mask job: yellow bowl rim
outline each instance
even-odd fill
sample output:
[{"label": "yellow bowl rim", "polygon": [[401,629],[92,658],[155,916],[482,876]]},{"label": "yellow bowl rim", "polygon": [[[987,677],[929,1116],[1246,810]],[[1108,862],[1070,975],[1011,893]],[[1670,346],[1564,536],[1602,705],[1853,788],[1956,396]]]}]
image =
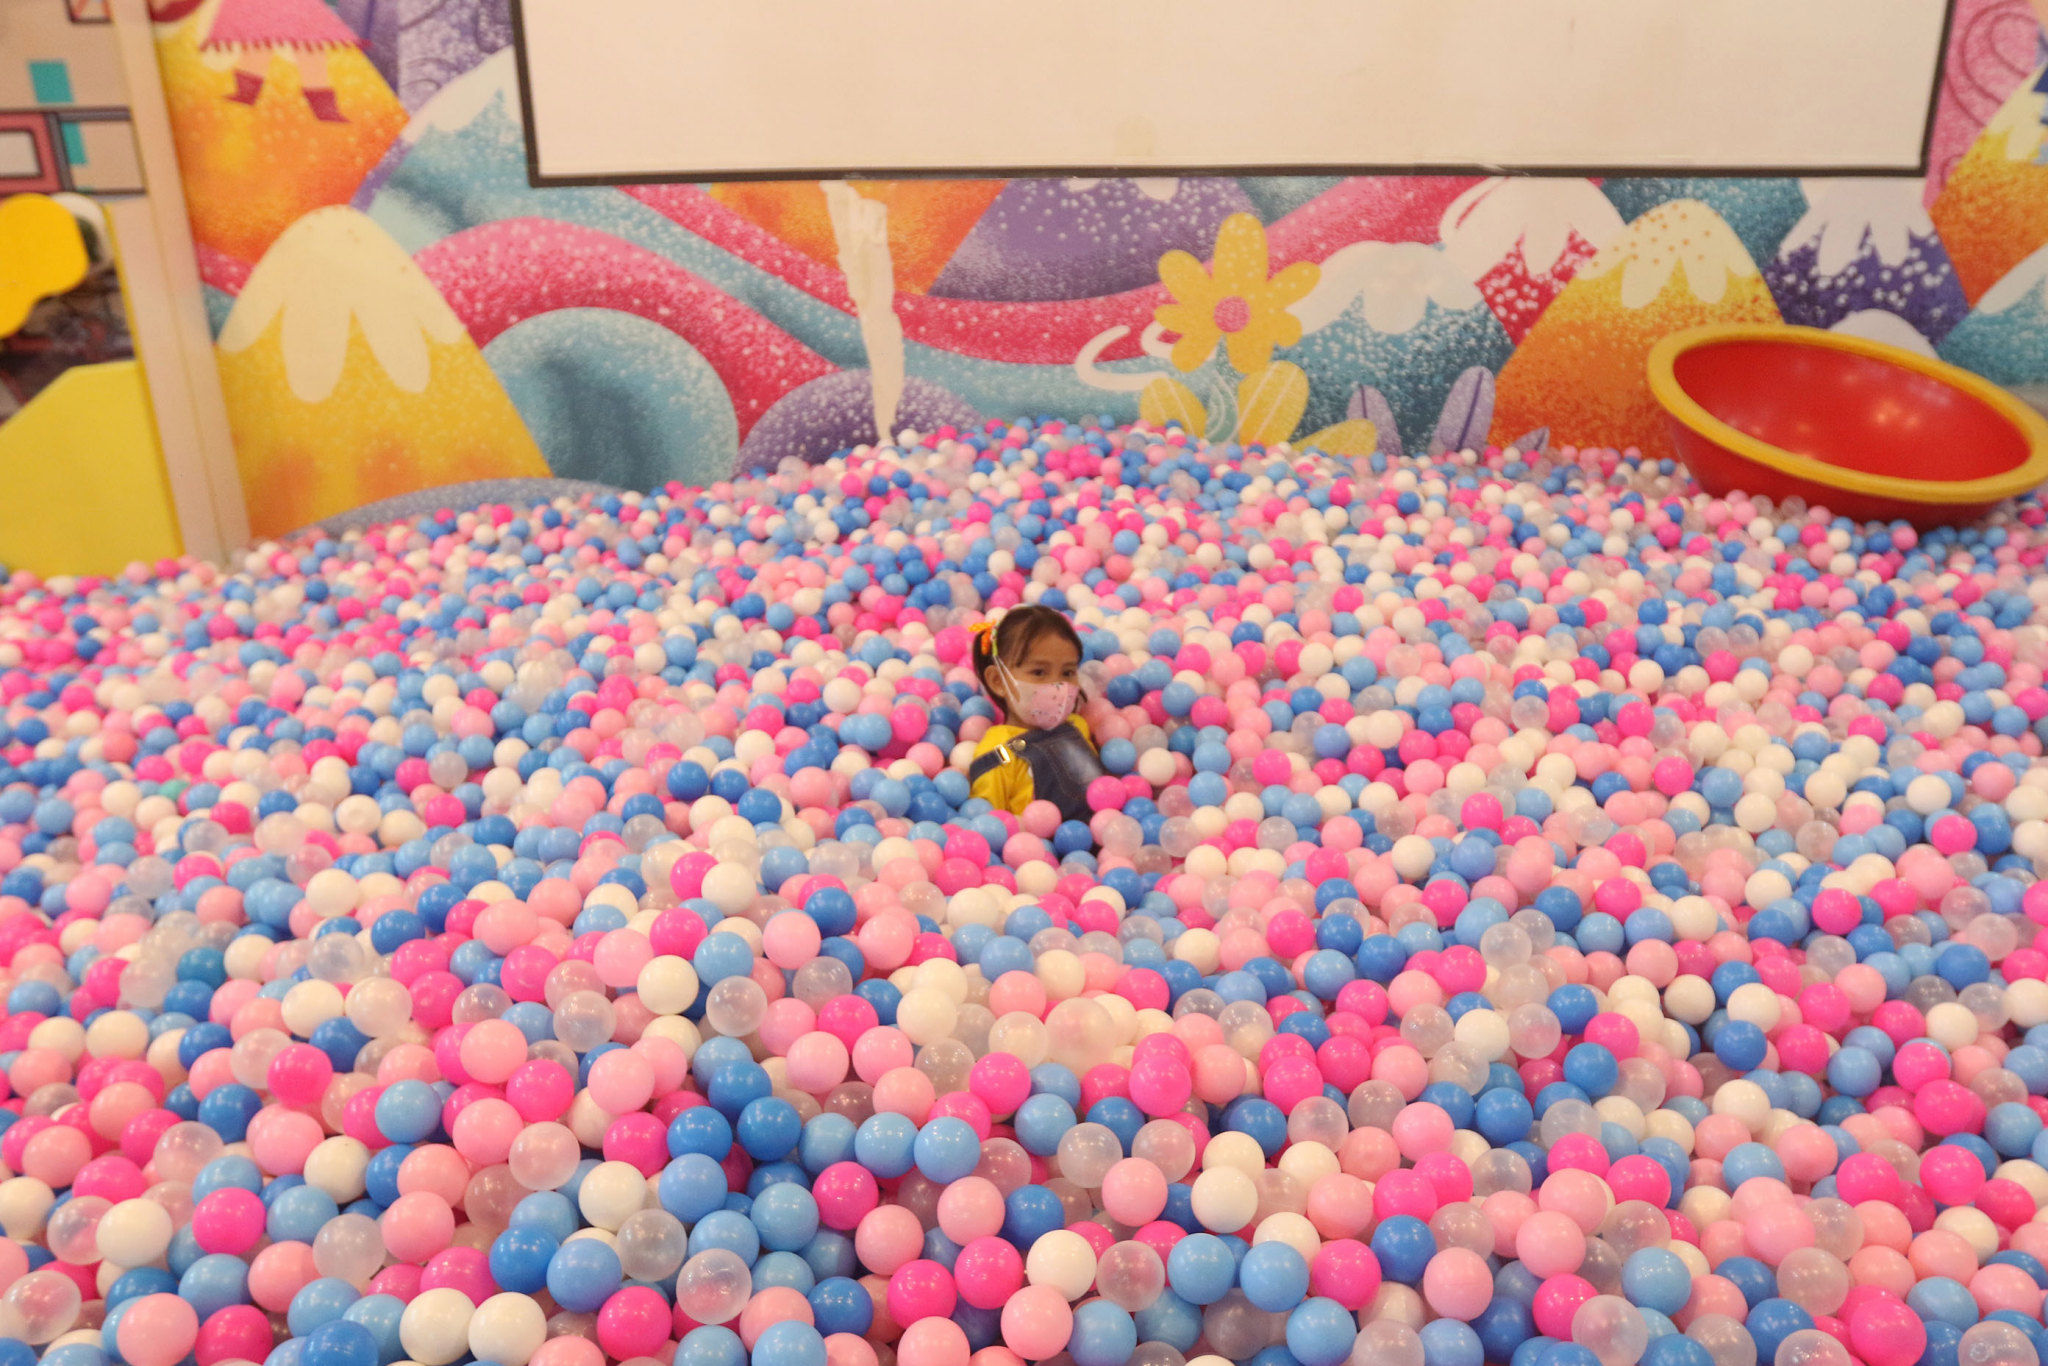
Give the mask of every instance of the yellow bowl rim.
[{"label": "yellow bowl rim", "polygon": [[[2003,388],[1971,372],[1909,350],[1847,334],[1785,324],[1728,323],[1700,326],[1669,334],[1655,343],[1646,365],[1652,393],[1667,413],[1697,434],[1753,462],[1796,478],[1856,493],[1925,504],[1959,505],[1996,502],[2023,493],[2048,481],[2048,418]],[[1674,368],[1679,357],[1699,347],[1734,341],[1758,341],[1816,345],[1892,363],[1960,390],[1987,404],[2019,430],[2028,447],[2027,459],[2010,471],[1966,481],[1904,479],[1848,469],[1780,448],[1732,427],[1706,410],[1677,381]]]}]

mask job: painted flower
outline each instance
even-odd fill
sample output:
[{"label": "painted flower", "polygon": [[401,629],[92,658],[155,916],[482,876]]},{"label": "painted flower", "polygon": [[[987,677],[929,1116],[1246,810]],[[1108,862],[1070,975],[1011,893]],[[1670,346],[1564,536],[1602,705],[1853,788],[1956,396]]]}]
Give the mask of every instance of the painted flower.
[{"label": "painted flower", "polygon": [[1171,350],[1172,363],[1183,372],[1192,372],[1208,360],[1220,340],[1226,346],[1232,366],[1245,375],[1265,367],[1276,348],[1294,345],[1302,336],[1302,323],[1288,309],[1312,290],[1321,276],[1318,265],[1298,261],[1268,279],[1268,246],[1263,226],[1254,216],[1240,212],[1223,222],[1215,243],[1213,268],[1207,271],[1190,253],[1178,250],[1165,254],[1159,261],[1160,279],[1175,301],[1155,309],[1155,319],[1162,328],[1179,335]]}]

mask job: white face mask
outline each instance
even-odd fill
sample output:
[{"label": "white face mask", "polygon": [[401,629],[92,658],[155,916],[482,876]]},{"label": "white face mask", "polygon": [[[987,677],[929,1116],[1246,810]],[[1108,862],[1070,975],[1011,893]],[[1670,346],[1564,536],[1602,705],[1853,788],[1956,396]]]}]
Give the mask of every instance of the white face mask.
[{"label": "white face mask", "polygon": [[1058,726],[1072,714],[1078,699],[1078,685],[1071,683],[1051,683],[1025,684],[1020,682],[1004,662],[998,659],[997,664],[1006,684],[1011,712],[1016,720],[1032,729],[1045,730]]}]

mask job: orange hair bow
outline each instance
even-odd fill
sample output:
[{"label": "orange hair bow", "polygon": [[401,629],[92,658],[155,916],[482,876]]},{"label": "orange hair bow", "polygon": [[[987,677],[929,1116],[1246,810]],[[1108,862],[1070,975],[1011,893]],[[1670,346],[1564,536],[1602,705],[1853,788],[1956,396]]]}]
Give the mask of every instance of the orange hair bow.
[{"label": "orange hair bow", "polygon": [[984,620],[969,627],[968,632],[970,636],[981,640],[987,653],[994,654],[994,639],[997,626],[996,621]]}]

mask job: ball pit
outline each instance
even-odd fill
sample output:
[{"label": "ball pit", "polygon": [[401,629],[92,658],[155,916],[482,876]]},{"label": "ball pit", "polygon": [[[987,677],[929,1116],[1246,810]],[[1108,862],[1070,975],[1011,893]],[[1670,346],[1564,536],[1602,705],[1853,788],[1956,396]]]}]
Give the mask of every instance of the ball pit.
[{"label": "ball pit", "polygon": [[[1670,467],[1611,450],[1341,460],[1051,422],[937,434],[711,489],[470,512],[258,547],[230,572],[183,561],[104,580],[11,578],[0,600],[0,1366],[457,1366],[1222,1366],[2031,1366],[2048,1340],[2048,951],[2048,763],[2048,534],[2033,500],[1963,532],[1846,523],[1798,504],[1703,496]],[[968,625],[1026,600],[1068,611],[1084,639],[1086,714],[1106,767],[1087,824],[970,801],[964,763],[993,717],[966,667]]]}]

